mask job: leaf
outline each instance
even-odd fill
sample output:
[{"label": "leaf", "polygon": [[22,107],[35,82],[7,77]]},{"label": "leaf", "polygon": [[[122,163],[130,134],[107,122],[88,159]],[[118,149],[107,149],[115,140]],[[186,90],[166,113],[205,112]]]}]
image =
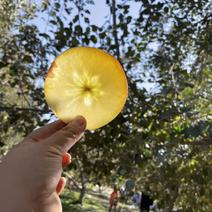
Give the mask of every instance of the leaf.
[{"label": "leaf", "polygon": [[55,7],[56,11],[59,11],[60,7],[60,4],[57,2],[55,2]]},{"label": "leaf", "polygon": [[47,39],[51,38],[50,37],[48,34],[44,33],[39,33],[39,36],[43,37]]},{"label": "leaf", "polygon": [[82,27],[80,25],[76,25],[75,28],[75,32],[77,35],[81,35],[83,31],[82,32]]},{"label": "leaf", "polygon": [[93,35],[92,34],[90,38],[93,43],[97,43],[97,40],[96,36]]},{"label": "leaf", "polygon": [[54,20],[50,20],[50,23],[54,25],[57,25],[57,22]]},{"label": "leaf", "polygon": [[60,28],[62,28],[63,30],[64,26],[62,19],[60,17],[56,17],[57,19],[58,24],[59,22]]},{"label": "leaf", "polygon": [[79,15],[77,15],[73,18],[73,22],[76,23],[79,19]]},{"label": "leaf", "polygon": [[95,25],[91,25],[93,32],[96,32],[98,29],[99,28]]},{"label": "leaf", "polygon": [[85,17],[84,19],[85,23],[89,23],[89,21],[90,23],[89,18]]},{"label": "leaf", "polygon": [[23,61],[25,61],[27,63],[32,63],[33,61],[32,57],[28,55],[25,55],[23,59]]},{"label": "leaf", "polygon": [[90,15],[90,11],[89,10],[85,10],[85,14],[86,13]]},{"label": "leaf", "polygon": [[169,12],[169,8],[168,7],[164,7],[164,12],[167,13]]},{"label": "leaf", "polygon": [[66,13],[70,15],[72,10],[72,8],[65,8]]}]

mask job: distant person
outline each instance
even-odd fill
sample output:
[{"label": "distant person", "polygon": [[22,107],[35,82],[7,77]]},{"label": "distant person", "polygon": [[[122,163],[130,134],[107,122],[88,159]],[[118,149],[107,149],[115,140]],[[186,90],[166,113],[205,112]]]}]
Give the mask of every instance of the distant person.
[{"label": "distant person", "polygon": [[114,208],[114,212],[116,212],[116,208],[118,203],[118,191],[116,186],[115,185],[112,194],[111,192],[110,199],[110,203],[109,212],[112,212],[113,207]]},{"label": "distant person", "polygon": [[66,124],[61,121],[57,121],[34,131],[25,138],[24,141],[13,148],[0,163],[0,212],[62,212],[61,202],[59,196],[65,185],[66,181],[64,177],[61,177],[63,167],[71,163],[71,156],[67,152],[82,136],[86,127],[86,121],[82,116],[78,116],[68,124]]},{"label": "distant person", "polygon": [[152,206],[153,204],[153,200],[147,195],[142,192],[141,195],[140,208],[140,212],[144,212],[145,211],[149,212],[151,204]]},{"label": "distant person", "polygon": [[132,201],[136,204],[137,204],[140,210],[140,212],[149,212],[150,209],[153,205],[153,200],[147,195],[142,192],[141,192],[134,194],[132,198]]},{"label": "distant person", "polygon": [[138,206],[140,208],[141,197],[141,193],[139,192],[138,192],[134,193],[134,195],[132,197],[132,202]]}]

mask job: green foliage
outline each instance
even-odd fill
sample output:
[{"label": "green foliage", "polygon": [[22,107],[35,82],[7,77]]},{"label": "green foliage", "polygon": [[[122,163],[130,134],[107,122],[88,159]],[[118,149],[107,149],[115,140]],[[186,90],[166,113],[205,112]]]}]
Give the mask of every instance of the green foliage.
[{"label": "green foliage", "polygon": [[[71,150],[74,160],[68,171],[75,173],[73,177],[81,189],[86,188],[86,183],[91,183],[104,185],[123,184],[129,178],[135,181],[136,190],[141,190],[151,195],[158,203],[158,207],[167,211],[171,211],[175,208],[185,211],[211,211],[211,167],[212,163],[211,118],[211,34],[212,30],[211,19],[211,2],[206,0],[198,1],[185,0],[181,1],[128,1],[116,0],[106,1],[106,5],[109,9],[110,13],[102,26],[97,26],[91,22],[91,12],[89,8],[96,1],[42,1],[41,5],[36,6],[22,2],[21,7],[16,6],[13,1],[3,0],[0,4],[0,59],[0,112],[1,128],[0,142],[5,145],[0,149],[5,153],[11,145],[11,140],[15,143],[37,126],[43,125],[51,118],[51,114],[44,100],[42,84],[49,65],[56,55],[68,48],[81,45],[98,47],[109,52],[120,60],[128,77],[129,87],[129,98],[123,111],[116,119],[106,126],[94,132],[86,132],[85,141],[81,142]],[[31,24],[37,17],[41,21],[41,16],[45,18],[46,24],[44,31],[36,24]],[[132,15],[130,8],[133,3],[140,9],[138,16]],[[154,86],[153,90],[147,89],[143,86],[147,80],[149,86]],[[63,201],[68,201],[64,195]]]}]

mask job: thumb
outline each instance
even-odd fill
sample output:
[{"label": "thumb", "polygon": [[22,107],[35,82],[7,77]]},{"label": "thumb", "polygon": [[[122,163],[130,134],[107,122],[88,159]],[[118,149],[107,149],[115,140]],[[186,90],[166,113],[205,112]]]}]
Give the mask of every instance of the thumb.
[{"label": "thumb", "polygon": [[86,126],[86,121],[84,117],[82,116],[78,116],[74,119],[67,125],[52,135],[47,139],[45,143],[48,145],[54,146],[60,149],[62,149],[61,150],[63,154],[69,150],[82,136],[85,130]]}]

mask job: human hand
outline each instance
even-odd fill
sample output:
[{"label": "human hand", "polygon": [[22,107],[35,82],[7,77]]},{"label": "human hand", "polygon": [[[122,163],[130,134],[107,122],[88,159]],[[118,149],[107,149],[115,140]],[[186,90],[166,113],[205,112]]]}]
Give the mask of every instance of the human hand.
[{"label": "human hand", "polygon": [[71,157],[67,152],[82,136],[86,126],[86,121],[82,116],[78,116],[67,125],[60,121],[57,121],[34,131],[24,139],[24,141],[12,149],[0,164],[0,211],[9,212],[62,212],[62,207],[59,195],[65,185],[65,178],[61,177],[62,171],[62,167],[70,163]]}]

